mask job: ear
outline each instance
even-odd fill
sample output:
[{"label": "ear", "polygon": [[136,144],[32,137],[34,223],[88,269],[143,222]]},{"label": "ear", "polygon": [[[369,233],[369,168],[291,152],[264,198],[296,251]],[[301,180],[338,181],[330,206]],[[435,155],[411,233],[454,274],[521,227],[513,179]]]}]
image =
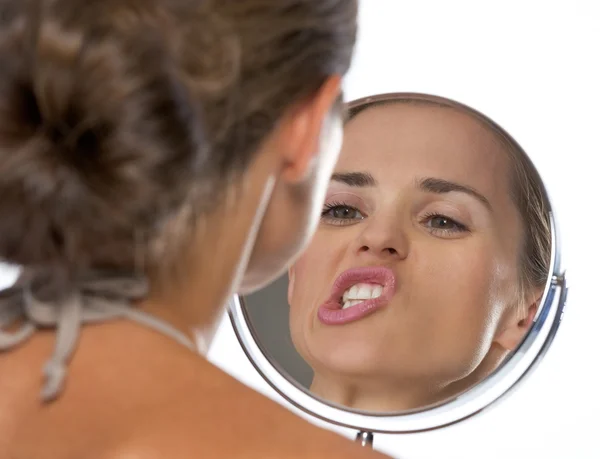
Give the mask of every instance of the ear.
[{"label": "ear", "polygon": [[294,265],[292,265],[288,270],[288,286],[287,295],[288,305],[291,305],[291,301],[293,294],[295,278],[295,272]]},{"label": "ear", "polygon": [[511,315],[505,326],[497,336],[495,340],[500,346],[509,351],[513,351],[521,342],[533,323],[533,321],[541,300],[541,294],[535,296],[536,299],[530,303],[526,310],[520,314],[515,313]]},{"label": "ear", "polygon": [[281,173],[281,178],[286,181],[292,183],[302,182],[309,173],[312,160],[319,154],[319,142],[323,125],[334,104],[340,95],[341,87],[341,76],[334,75],[329,77],[316,92],[308,98],[293,106],[283,118],[279,127],[279,134],[276,141],[277,150],[283,154],[283,167]]}]

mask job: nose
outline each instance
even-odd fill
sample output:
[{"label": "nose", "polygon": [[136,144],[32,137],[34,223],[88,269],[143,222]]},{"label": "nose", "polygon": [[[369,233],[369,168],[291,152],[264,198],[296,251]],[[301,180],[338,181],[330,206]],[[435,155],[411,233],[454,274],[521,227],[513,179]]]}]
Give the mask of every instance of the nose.
[{"label": "nose", "polygon": [[363,256],[371,256],[385,261],[392,260],[400,260],[406,258],[409,246],[407,236],[397,215],[392,215],[384,216],[383,215],[376,217],[370,217],[364,225],[364,228],[355,242],[354,251],[357,254]]}]

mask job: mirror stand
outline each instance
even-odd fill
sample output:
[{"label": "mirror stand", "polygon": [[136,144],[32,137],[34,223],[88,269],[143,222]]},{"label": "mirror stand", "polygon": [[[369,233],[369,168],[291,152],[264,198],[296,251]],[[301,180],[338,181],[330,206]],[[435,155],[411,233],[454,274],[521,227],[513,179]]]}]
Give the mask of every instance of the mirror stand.
[{"label": "mirror stand", "polygon": [[357,442],[361,444],[361,446],[366,447],[372,449],[373,447],[373,439],[374,437],[372,432],[362,431],[357,432],[356,441]]}]

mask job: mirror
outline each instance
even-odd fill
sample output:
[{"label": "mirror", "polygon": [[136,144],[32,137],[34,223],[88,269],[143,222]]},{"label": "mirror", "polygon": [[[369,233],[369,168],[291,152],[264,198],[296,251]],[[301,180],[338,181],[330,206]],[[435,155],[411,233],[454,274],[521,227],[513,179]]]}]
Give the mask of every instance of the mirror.
[{"label": "mirror", "polygon": [[297,407],[319,418],[367,432],[395,432],[425,430],[455,422],[483,409],[509,391],[535,365],[549,345],[558,327],[566,296],[565,278],[560,266],[556,225],[547,192],[537,171],[518,143],[491,119],[469,107],[445,98],[423,94],[395,93],[368,97],[349,103],[343,148],[328,190],[320,224],[310,246],[282,278],[261,291],[232,301],[231,316],[237,336],[256,368],[275,389]]}]

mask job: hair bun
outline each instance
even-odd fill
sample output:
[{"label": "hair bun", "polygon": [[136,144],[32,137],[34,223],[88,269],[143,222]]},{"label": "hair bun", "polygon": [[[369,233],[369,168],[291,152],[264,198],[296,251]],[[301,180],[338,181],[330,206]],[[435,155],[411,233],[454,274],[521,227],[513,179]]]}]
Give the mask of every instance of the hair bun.
[{"label": "hair bun", "polygon": [[42,20],[36,47],[30,46],[25,21],[16,19],[0,33],[0,259],[21,265],[41,265],[79,267],[90,263],[122,266],[132,262],[136,230],[147,231],[158,218],[182,201],[198,166],[199,124],[182,86],[173,76],[168,55],[150,36],[107,34],[99,30],[95,35],[64,27],[51,19]]}]

